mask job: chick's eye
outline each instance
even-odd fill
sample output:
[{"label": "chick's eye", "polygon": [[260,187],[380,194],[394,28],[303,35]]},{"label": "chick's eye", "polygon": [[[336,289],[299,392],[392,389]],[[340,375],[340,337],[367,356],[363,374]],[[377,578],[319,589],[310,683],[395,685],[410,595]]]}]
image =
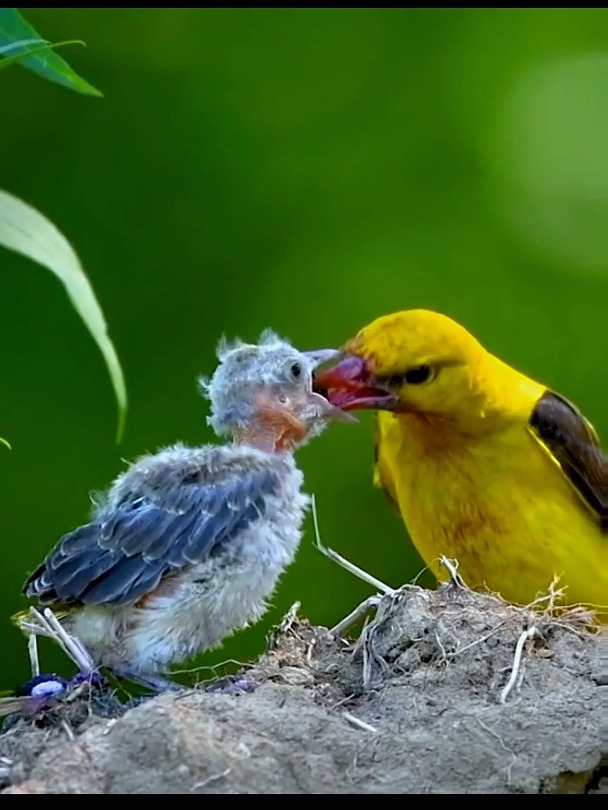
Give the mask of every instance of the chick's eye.
[{"label": "chick's eye", "polygon": [[298,363],[293,363],[290,370],[291,371],[291,375],[296,379],[298,379],[301,375],[301,370],[302,372],[301,365]]},{"label": "chick's eye", "polygon": [[410,369],[402,376],[407,384],[419,384],[423,383],[429,379],[432,371],[430,366],[426,365],[422,365]]}]

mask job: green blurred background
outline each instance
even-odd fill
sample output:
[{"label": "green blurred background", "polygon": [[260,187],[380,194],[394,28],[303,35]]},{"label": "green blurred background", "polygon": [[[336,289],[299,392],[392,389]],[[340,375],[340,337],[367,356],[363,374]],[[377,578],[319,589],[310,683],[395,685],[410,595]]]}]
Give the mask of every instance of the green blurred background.
[{"label": "green blurred background", "polygon": [[[102,305],[126,373],[130,404],[125,440],[115,446],[116,407],[102,360],[54,276],[22,258],[2,250],[1,386],[0,434],[12,441],[12,452],[0,448],[2,565],[0,689],[14,686],[28,678],[26,644],[8,617],[26,603],[19,595],[24,578],[60,536],[87,518],[90,492],[104,487],[134,456],[180,439],[195,444],[212,440],[194,378],[214,368],[214,345],[222,332],[254,341],[263,327],[272,326],[303,348],[338,345],[375,316],[403,308],[426,306],[454,316],[504,359],[573,398],[606,437],[606,329],[608,278],[608,14],[602,10],[29,10],[24,15],[50,41],[82,37],[89,47],[62,50],[62,56],[106,95],[102,100],[79,96],[17,67],[1,73],[0,186],[36,206],[61,228],[78,250]],[[422,566],[381,493],[371,488],[371,415],[365,414],[356,426],[338,424],[299,455],[309,490],[316,494],[323,541],[395,587],[418,573]],[[208,665],[232,657],[246,660],[263,649],[264,635],[296,598],[312,622],[335,623],[371,590],[317,553],[309,520],[298,560],[285,576],[267,618],[203,659]],[[44,648],[43,667],[66,672],[72,667],[58,652]]]}]

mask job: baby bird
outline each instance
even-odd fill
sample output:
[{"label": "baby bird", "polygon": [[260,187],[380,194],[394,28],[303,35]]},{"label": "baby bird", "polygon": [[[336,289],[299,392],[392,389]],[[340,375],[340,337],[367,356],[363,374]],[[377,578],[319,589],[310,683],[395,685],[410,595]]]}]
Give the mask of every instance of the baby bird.
[{"label": "baby bird", "polygon": [[[230,439],[230,443],[192,448],[179,444],[139,458],[115,480],[87,523],[64,536],[24,585],[24,594],[52,607],[67,631],[82,641],[97,665],[109,668],[116,675],[159,691],[176,685],[161,676],[172,666],[218,645],[226,636],[260,619],[283,571],[294,560],[302,534],[302,523],[310,498],[302,491],[303,477],[294,460],[294,450],[322,432],[330,420],[343,418],[343,412],[313,390],[313,369],[338,354],[333,350],[300,352],[270,330],[263,332],[259,345],[222,341],[218,348],[219,365],[210,380],[200,379],[200,389],[212,404],[209,422],[218,436]],[[16,623],[27,631],[26,614],[18,614]]]}]

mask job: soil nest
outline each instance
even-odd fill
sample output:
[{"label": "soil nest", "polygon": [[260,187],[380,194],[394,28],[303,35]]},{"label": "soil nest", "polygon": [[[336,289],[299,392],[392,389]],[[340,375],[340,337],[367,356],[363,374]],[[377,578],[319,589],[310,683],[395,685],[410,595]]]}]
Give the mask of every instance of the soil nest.
[{"label": "soil nest", "polygon": [[6,793],[588,793],[605,791],[601,724],[602,680],[600,648],[605,637],[590,627],[590,615],[581,609],[557,612],[550,596],[525,609],[507,604],[496,596],[472,592],[456,580],[433,592],[409,585],[375,600],[357,638],[349,639],[310,624],[292,609],[274,632],[267,651],[244,674],[258,684],[255,690],[233,695],[200,687],[148,698],[132,708],[119,706],[114,698],[86,693],[35,718],[18,718],[0,737],[0,776]]}]

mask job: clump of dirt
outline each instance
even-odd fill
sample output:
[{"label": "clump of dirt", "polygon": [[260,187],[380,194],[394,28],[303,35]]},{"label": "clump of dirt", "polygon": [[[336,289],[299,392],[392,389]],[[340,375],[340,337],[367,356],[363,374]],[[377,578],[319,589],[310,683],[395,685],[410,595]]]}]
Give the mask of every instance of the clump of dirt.
[{"label": "clump of dirt", "polygon": [[52,717],[16,721],[0,738],[0,773],[5,793],[575,793],[601,792],[601,709],[600,634],[590,629],[590,615],[578,609],[558,613],[547,600],[528,608],[515,607],[494,596],[473,592],[455,581],[433,592],[409,585],[378,600],[373,617],[355,640],[344,639],[289,612],[277,630],[268,650],[245,674],[260,685],[254,691],[235,695],[200,688],[149,698],[115,718],[99,717],[91,703],[83,719],[71,722],[56,708]]}]

